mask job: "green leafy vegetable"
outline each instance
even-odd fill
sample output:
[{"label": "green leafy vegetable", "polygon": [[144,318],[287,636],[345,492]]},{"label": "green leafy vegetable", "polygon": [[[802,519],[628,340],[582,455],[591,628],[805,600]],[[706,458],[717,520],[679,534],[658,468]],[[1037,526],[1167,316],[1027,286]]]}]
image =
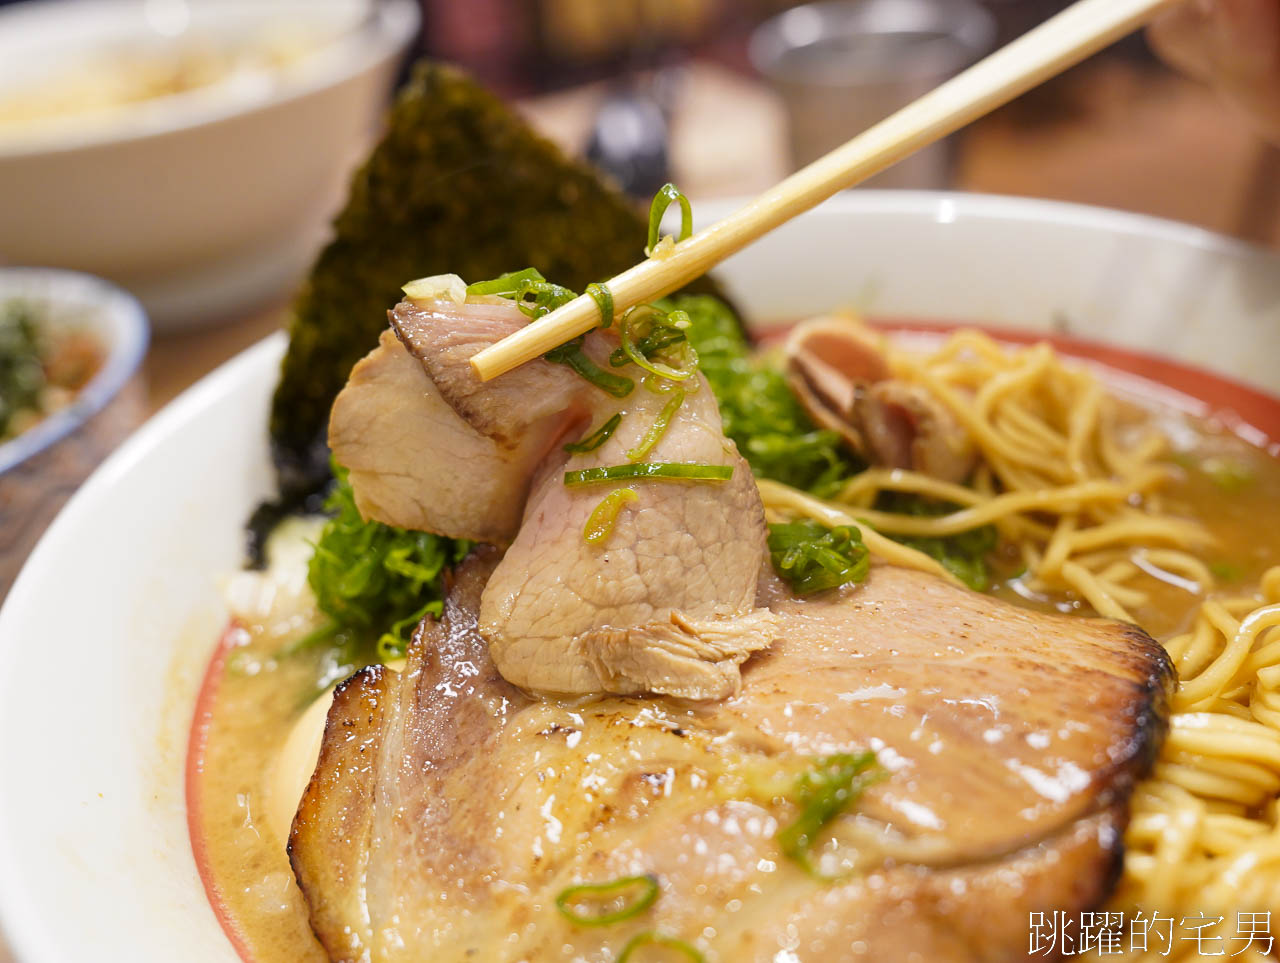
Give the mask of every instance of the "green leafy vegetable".
[{"label": "green leafy vegetable", "polygon": [[[998,532],[994,526],[988,525],[953,535],[941,537],[890,535],[894,540],[920,551],[935,559],[969,587],[977,591],[984,591],[990,587],[990,574],[987,557],[998,545]],[[899,492],[885,492],[877,499],[876,507],[885,511],[920,516],[936,516],[948,514],[958,510],[959,506],[918,494]]]},{"label": "green leafy vegetable", "polygon": [[637,479],[666,479],[696,481],[724,481],[730,479],[733,473],[733,466],[678,463],[641,463],[613,466],[603,466],[564,473],[564,483],[568,488],[607,481]]},{"label": "green leafy vegetable", "polygon": [[819,833],[858,798],[878,777],[880,773],[870,771],[875,763],[875,754],[869,751],[855,754],[839,753],[819,758],[812,767],[797,779],[794,794],[802,810],[796,819],[777,833],[776,838],[783,852],[816,878],[831,881],[840,877],[825,874],[812,860],[811,850]]},{"label": "green leafy vegetable", "polygon": [[629,919],[645,911],[655,902],[659,894],[658,880],[650,874],[616,879],[605,883],[575,885],[564,890],[555,898],[555,904],[560,913],[573,923],[584,926],[603,926]]},{"label": "green leafy vegetable", "polygon": [[374,645],[380,659],[402,656],[413,628],[427,614],[439,615],[442,609],[442,573],[466,556],[471,543],[362,520],[344,469],[334,464],[335,484],[325,506],[334,514],[319,537],[308,571],[308,583],[314,592],[320,609],[332,620],[327,634],[348,650]]},{"label": "green leafy vegetable", "polygon": [[767,361],[755,357],[736,316],[724,302],[707,295],[683,295],[659,303],[664,309],[684,311],[691,323],[685,333],[698,353],[700,370],[706,376],[718,400],[726,434],[733,440],[757,476],[773,479],[803,490],[822,494],[864,466],[845,449],[837,432],[816,428],[788,386],[784,375]]},{"label": "green leafy vegetable", "polygon": [[35,316],[30,306],[24,302],[15,300],[0,305],[0,440],[9,434],[14,417],[21,411],[40,408],[46,380],[40,349],[40,335]]},{"label": "green leafy vegetable", "polygon": [[789,581],[797,594],[806,595],[865,579],[869,566],[869,555],[857,528],[843,526],[828,528],[815,521],[805,520],[769,526],[768,547],[775,572]]},{"label": "green leafy vegetable", "polygon": [[705,956],[692,945],[684,940],[654,931],[644,931],[637,934],[626,943],[617,959],[616,963],[628,963],[631,959],[633,954],[643,946],[654,945],[674,950],[695,963],[704,963]]},{"label": "green leafy vegetable", "polygon": [[649,215],[648,238],[645,252],[650,255],[658,243],[662,220],[671,203],[678,202],[681,209],[681,226],[679,236],[675,239],[681,242],[692,234],[692,215],[690,201],[673,183],[667,183],[657,191],[652,201]]},{"label": "green leafy vegetable", "polygon": [[562,447],[566,452],[577,453],[584,453],[592,451],[604,444],[616,430],[623,418],[620,412],[614,414],[602,424],[600,428],[583,438],[579,442],[566,444]]}]

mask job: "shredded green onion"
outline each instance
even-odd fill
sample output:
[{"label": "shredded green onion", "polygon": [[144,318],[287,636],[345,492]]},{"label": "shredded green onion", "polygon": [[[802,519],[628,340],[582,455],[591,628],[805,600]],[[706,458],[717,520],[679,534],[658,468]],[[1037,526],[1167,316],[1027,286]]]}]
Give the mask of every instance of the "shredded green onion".
[{"label": "shredded green onion", "polygon": [[568,366],[587,381],[614,397],[621,398],[627,396],[634,388],[634,381],[628,377],[614,374],[599,367],[583,350],[584,336],[580,336],[545,353],[544,358],[549,361]]},{"label": "shredded green onion", "polygon": [[522,312],[532,319],[536,319],[574,299],[578,295],[568,288],[548,282],[539,271],[532,267],[516,272],[510,272],[492,280],[472,283],[466,290],[468,295],[488,295],[508,298],[515,301]]},{"label": "shredded green onion", "polygon": [[[602,926],[622,921],[638,915],[650,907],[656,900],[659,894],[657,878],[649,874],[621,878],[600,884],[581,884],[564,889],[555,899],[555,904],[560,913],[573,923],[585,926]],[[574,907],[575,903],[594,904],[594,912],[583,913]],[[622,900],[622,905],[616,909],[609,908],[611,902],[616,903]],[[633,898],[628,901],[624,899],[627,891],[633,891]]]},{"label": "shredded green onion", "polygon": [[655,195],[651,205],[649,220],[648,242],[644,253],[649,255],[658,243],[662,220],[671,203],[679,201],[681,209],[681,224],[680,233],[676,240],[683,241],[692,234],[692,214],[689,199],[672,183],[666,183]]},{"label": "shredded green onion", "polygon": [[645,434],[638,445],[626,452],[627,459],[632,462],[638,462],[648,454],[665,433],[676,413],[685,400],[685,392],[677,389],[661,410],[654,422]]},{"label": "shredded green onion", "polygon": [[576,442],[566,444],[562,447],[566,452],[577,453],[584,453],[592,451],[604,444],[612,435],[620,424],[622,417],[621,413],[615,413],[595,431]]},{"label": "shredded green onion", "polygon": [[520,271],[506,273],[494,279],[469,284],[466,289],[467,295],[486,295],[513,298],[523,282],[544,282],[545,278],[536,268],[530,267]]},{"label": "shredded green onion", "polygon": [[815,521],[806,519],[797,522],[769,525],[768,543],[772,564],[778,575],[789,581],[797,594],[806,595],[865,579],[869,566],[869,555],[857,527],[843,526],[828,528]]},{"label": "shredded green onion", "polygon": [[563,480],[567,488],[608,481],[643,478],[697,481],[724,481],[730,479],[733,473],[733,466],[678,463],[641,463],[593,468],[566,472]]},{"label": "shredded green onion", "polygon": [[596,303],[600,311],[602,328],[607,328],[611,326],[614,316],[614,301],[612,293],[606,284],[591,283],[587,285],[586,292]]},{"label": "shredded green onion", "polygon": [[692,377],[698,369],[698,355],[682,329],[672,322],[669,314],[649,303],[631,307],[622,317],[619,328],[620,348],[616,350],[610,360],[611,365],[620,366],[629,360],[648,372],[674,381],[683,381]]},{"label": "shredded green onion", "polygon": [[617,959],[616,963],[627,963],[631,957],[640,947],[648,945],[656,945],[675,950],[696,963],[704,963],[705,959],[704,955],[689,943],[683,940],[653,931],[643,931],[633,937],[626,943]]},{"label": "shredded green onion", "polygon": [[823,881],[833,881],[841,877],[824,873],[812,860],[811,848],[818,834],[835,818],[855,801],[879,776],[879,772],[868,772],[876,762],[874,753],[868,751],[860,753],[838,753],[821,757],[796,781],[795,794],[802,810],[796,820],[779,831],[775,837],[785,855],[797,862],[811,875]]},{"label": "shredded green onion", "polygon": [[637,494],[632,488],[619,488],[609,493],[593,510],[584,526],[583,538],[590,544],[602,544],[607,542],[612,533],[619,515],[624,505],[637,499]]}]

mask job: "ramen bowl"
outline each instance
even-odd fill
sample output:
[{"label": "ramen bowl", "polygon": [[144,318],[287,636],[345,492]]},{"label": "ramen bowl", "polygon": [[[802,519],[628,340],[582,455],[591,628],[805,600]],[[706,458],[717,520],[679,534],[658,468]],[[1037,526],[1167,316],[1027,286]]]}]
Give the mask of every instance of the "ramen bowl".
[{"label": "ramen bowl", "polygon": [[[220,580],[243,564],[243,524],[256,504],[274,490],[267,440],[267,410],[285,342],[278,334],[231,362],[173,402],[116,452],[74,497],[32,554],[0,614],[0,831],[0,923],[23,963],[125,959],[150,963],[182,958],[235,961],[235,934],[203,887],[189,836],[186,797],[188,739],[204,672],[228,618]],[[1093,353],[1127,358],[1166,385],[1170,396],[1236,416],[1241,428],[1280,435],[1280,400],[1271,393],[1280,340],[1280,263],[1273,255],[1191,228],[1131,215],[1046,202],[962,195],[866,191],[838,197],[782,228],[725,264],[719,273],[747,317],[769,324],[844,305],[896,322],[971,323],[1032,336],[1070,337]],[[705,204],[701,214],[711,219],[725,211]]]},{"label": "ramen bowl", "polygon": [[0,9],[0,184],[0,258],[11,263],[65,267],[108,277],[138,295],[159,329],[204,324],[283,292],[307,270],[347,176],[374,134],[401,56],[416,34],[420,15],[414,0],[274,0],[55,0]]}]

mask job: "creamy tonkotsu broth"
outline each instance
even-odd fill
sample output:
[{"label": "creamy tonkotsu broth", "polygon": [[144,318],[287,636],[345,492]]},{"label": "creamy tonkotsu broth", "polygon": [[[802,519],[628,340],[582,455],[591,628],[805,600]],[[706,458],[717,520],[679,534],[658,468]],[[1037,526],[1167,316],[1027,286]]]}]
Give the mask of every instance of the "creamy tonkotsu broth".
[{"label": "creamy tonkotsu broth", "polygon": [[[273,536],[269,574],[235,576],[229,590],[236,621],[228,628],[205,683],[193,733],[189,783],[192,834],[205,885],[226,929],[244,958],[269,963],[327,959],[309,927],[306,905],[295,881],[287,850],[287,820],[297,803],[298,772],[308,770],[317,747],[319,717],[328,701],[319,695],[344,671],[322,648],[281,655],[281,651],[322,621],[305,586],[307,556],[318,522],[289,523]],[[1276,453],[1246,442],[1220,420],[1199,418],[1161,405],[1156,390],[1138,406],[1126,409],[1134,419],[1151,419],[1171,441],[1171,480],[1161,491],[1163,511],[1200,522],[1215,539],[1202,558],[1215,575],[1214,597],[1250,596],[1269,567],[1280,565],[1280,462]],[[1161,643],[1187,629],[1203,599],[1189,592],[1176,576],[1147,583],[1147,597],[1131,609],[1136,620]],[[1022,585],[1017,554],[1004,549],[993,560],[993,594],[1034,607],[1092,614],[1081,598],[1030,592]]]}]

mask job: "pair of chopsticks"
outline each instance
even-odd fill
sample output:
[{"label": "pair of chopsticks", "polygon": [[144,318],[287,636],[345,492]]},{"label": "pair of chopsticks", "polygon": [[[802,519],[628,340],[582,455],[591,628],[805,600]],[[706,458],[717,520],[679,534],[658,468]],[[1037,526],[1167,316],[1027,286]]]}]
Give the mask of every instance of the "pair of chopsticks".
[{"label": "pair of chopsticks", "polygon": [[[1075,4],[792,175],[729,216],[682,241],[663,254],[648,258],[607,282],[616,313],[669,294],[775,228],[845,188],[851,187],[925,146],[961,128],[1145,24],[1159,12],[1183,0],[1079,0]],[[601,308],[590,295],[582,295],[471,357],[471,365],[481,380],[490,380],[598,326]]]}]

